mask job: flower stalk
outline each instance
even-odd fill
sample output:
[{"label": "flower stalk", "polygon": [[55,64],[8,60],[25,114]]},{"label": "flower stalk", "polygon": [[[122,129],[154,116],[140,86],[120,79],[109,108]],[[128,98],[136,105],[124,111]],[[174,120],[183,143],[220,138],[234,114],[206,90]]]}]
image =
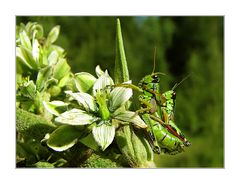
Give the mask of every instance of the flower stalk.
[{"label": "flower stalk", "polygon": [[[155,167],[155,165],[153,161],[153,152],[148,142],[143,136],[143,134],[137,135],[134,131],[131,125],[126,125],[120,129],[116,134],[116,141],[118,145],[119,148],[131,167]],[[125,82],[129,80],[129,75],[126,57],[125,54],[123,40],[121,30],[121,26],[120,21],[121,20],[117,19],[116,38],[116,48],[115,71],[114,70],[115,77],[115,83],[121,83]],[[127,103],[128,108],[130,103]],[[132,114],[131,117],[133,117]]]}]

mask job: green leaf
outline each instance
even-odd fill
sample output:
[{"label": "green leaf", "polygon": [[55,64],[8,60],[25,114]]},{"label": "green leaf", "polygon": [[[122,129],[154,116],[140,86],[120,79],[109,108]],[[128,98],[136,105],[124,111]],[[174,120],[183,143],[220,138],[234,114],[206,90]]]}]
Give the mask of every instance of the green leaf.
[{"label": "green leaf", "polygon": [[58,59],[59,54],[58,53],[56,50],[54,50],[49,54],[48,59],[48,64],[51,65],[56,64]]},{"label": "green leaf", "polygon": [[60,159],[54,162],[53,165],[56,167],[61,167],[67,163],[67,160],[65,160],[62,158],[60,158]]},{"label": "green leaf", "polygon": [[77,88],[78,90],[78,91],[82,92],[86,92],[90,90],[93,86],[94,82],[95,84],[96,78],[94,76],[86,72],[82,72],[80,73],[76,73],[75,76],[74,80]]},{"label": "green leaf", "polygon": [[98,145],[95,140],[92,133],[89,134],[85,137],[80,139],[79,141],[86,146],[96,151],[99,149]]},{"label": "green leaf", "polygon": [[65,76],[69,73],[70,69],[70,67],[65,59],[62,58],[60,59],[59,60],[55,66],[53,72],[53,77],[58,80],[62,79]]},{"label": "green leaf", "polygon": [[60,26],[58,25],[53,28],[52,29],[49,33],[47,38],[47,42],[49,46],[50,44],[55,42],[57,39],[59,35],[60,30]]},{"label": "green leaf", "polygon": [[57,45],[50,45],[49,49],[50,53],[52,51],[57,51],[59,55],[62,55],[64,53],[64,49],[61,47]]},{"label": "green leaf", "polygon": [[114,138],[115,134],[115,128],[114,126],[110,126],[105,124],[103,124],[99,126],[94,126],[92,131],[93,135],[94,138],[97,143],[102,149],[104,151],[112,142]]},{"label": "green leaf", "polygon": [[58,80],[54,78],[51,77],[52,75],[49,76],[52,78],[47,79],[45,85],[44,84],[44,89],[42,90],[46,90],[50,85],[54,85],[57,86]]},{"label": "green leaf", "polygon": [[25,138],[25,142],[21,142],[17,140],[16,150],[17,158],[16,157],[17,162],[24,160],[24,161],[26,164],[27,165],[31,165],[36,162],[36,159],[47,157],[48,157],[49,153],[46,147],[41,146],[40,141],[37,141],[33,139],[27,140]]},{"label": "green leaf", "polygon": [[43,101],[43,104],[44,106],[48,111],[49,112],[52,114],[56,115],[54,116],[58,116],[63,112],[67,110],[67,108],[68,104],[61,101],[55,101],[47,102]]},{"label": "green leaf", "polygon": [[56,122],[64,124],[73,125],[85,125],[93,123],[96,119],[95,117],[86,113],[86,112],[79,109],[73,109],[68,111],[67,111],[61,114],[56,118],[55,119]]},{"label": "green leaf", "polygon": [[21,144],[18,140],[16,143],[16,157],[17,155],[16,159],[17,163],[24,160],[29,157],[29,153],[26,151],[22,145],[22,142]]},{"label": "green leaf", "polygon": [[32,55],[31,51],[27,48],[23,46],[20,46],[16,48],[16,53],[17,61],[20,61],[31,69],[37,70],[38,68],[37,64]]},{"label": "green leaf", "polygon": [[54,168],[54,165],[48,162],[40,161],[34,164],[34,166],[38,168]]},{"label": "green leaf", "polygon": [[78,138],[81,136],[81,132],[73,126],[64,125],[62,126],[61,126],[51,133],[49,138],[47,141],[47,145],[51,148],[56,151],[63,151],[68,149],[77,143]]},{"label": "green leaf", "polygon": [[117,18],[116,35],[116,53],[115,64],[114,79],[116,84],[119,84],[125,82],[129,80],[129,75],[127,63],[125,55],[123,40],[121,30],[120,20],[118,19]]},{"label": "green leaf", "polygon": [[65,76],[59,81],[58,86],[58,87],[62,88],[62,87],[66,86],[70,79],[70,74],[69,74]]},{"label": "green leaf", "polygon": [[[16,73],[21,74],[25,74],[29,72],[30,71],[31,73],[31,68],[32,70],[31,66],[26,63],[21,58],[17,57],[16,58]],[[17,53],[17,49],[16,47],[16,51]]]},{"label": "green leaf", "polygon": [[46,47],[42,47],[42,49],[40,49],[39,54],[40,52],[39,56],[39,60],[38,65],[39,63],[40,68],[42,68],[48,65],[48,49]]},{"label": "green leaf", "polygon": [[42,38],[44,34],[44,31],[42,25],[41,25],[37,23],[32,23],[31,28],[31,30],[29,30],[29,34],[32,34],[32,37],[36,39]]},{"label": "green leaf", "polygon": [[44,87],[45,86],[47,81],[49,78],[51,74],[51,66],[47,66],[43,68],[38,72],[38,74],[36,82],[36,86],[38,91],[41,91]]},{"label": "green leaf", "polygon": [[37,92],[36,87],[33,81],[32,80],[26,83],[22,86],[21,87],[21,91],[22,95],[31,99],[34,100],[36,96]]}]

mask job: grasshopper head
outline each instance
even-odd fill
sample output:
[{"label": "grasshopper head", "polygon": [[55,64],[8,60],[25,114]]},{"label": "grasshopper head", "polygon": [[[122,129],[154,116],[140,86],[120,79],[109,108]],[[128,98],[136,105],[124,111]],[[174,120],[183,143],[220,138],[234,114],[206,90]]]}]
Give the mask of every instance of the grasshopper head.
[{"label": "grasshopper head", "polygon": [[153,73],[149,75],[146,75],[145,78],[144,76],[140,82],[140,84],[144,84],[155,83],[159,83],[160,81],[160,75],[165,75],[165,74],[158,72],[157,73]]}]

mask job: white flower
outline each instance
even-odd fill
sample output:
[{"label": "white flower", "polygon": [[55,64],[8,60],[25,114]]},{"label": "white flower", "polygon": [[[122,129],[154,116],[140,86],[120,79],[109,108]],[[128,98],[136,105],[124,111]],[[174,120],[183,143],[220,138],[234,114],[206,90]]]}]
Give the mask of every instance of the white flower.
[{"label": "white flower", "polygon": [[[114,84],[113,80],[109,75],[107,71],[103,72],[98,65],[96,68],[96,73],[99,78],[95,80],[91,74],[87,74],[83,72],[84,77],[81,76],[81,72],[77,74],[78,79],[86,79],[84,80],[75,80],[76,85],[79,91],[80,92],[75,93],[71,91],[64,91],[70,98],[70,100],[76,100],[79,105],[79,109],[73,109],[65,112],[61,114],[56,113],[56,111],[52,109],[53,103],[44,103],[44,105],[49,112],[57,116],[55,121],[59,123],[73,125],[85,125],[89,124],[96,123],[92,130],[93,136],[98,145],[104,150],[111,144],[114,138],[115,134],[115,125],[112,120],[118,120],[117,122],[127,123],[126,122],[132,123],[141,128],[146,128],[147,126],[141,118],[133,112],[125,110],[125,106],[128,101],[131,97],[133,93],[131,88],[120,87],[116,87],[111,89]],[[92,95],[88,94],[80,89],[86,90],[85,89],[89,90],[91,87],[92,91]],[[65,105],[65,103],[62,104],[58,102],[53,104],[55,105],[59,104],[61,105]],[[89,84],[87,76],[88,75],[91,82]],[[80,87],[82,86],[87,86],[87,88]],[[92,87],[88,85],[92,83]],[[129,81],[125,83],[132,83]],[[48,104],[52,105],[50,108]],[[96,81],[93,84],[92,81]]]}]

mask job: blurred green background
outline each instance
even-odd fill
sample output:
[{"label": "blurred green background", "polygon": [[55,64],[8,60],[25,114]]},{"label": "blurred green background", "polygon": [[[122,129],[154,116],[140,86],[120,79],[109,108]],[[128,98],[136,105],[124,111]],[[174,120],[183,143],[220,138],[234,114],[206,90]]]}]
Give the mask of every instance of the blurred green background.
[{"label": "blurred green background", "polygon": [[[191,74],[189,78],[182,83],[177,89],[177,97],[175,115],[176,123],[192,144],[185,152],[174,156],[163,155],[156,157],[156,162],[159,167],[224,167],[224,100],[223,96],[224,92],[224,64],[223,60],[224,22],[224,17],[205,16],[189,17],[146,17],[139,16],[135,17],[120,17],[125,48],[126,55],[131,79],[135,85],[144,76],[151,73],[153,68],[153,61],[154,47],[157,47],[156,63],[156,67],[155,71],[160,71],[168,75],[162,77],[161,87],[163,91],[169,90],[174,84],[180,81],[189,74]],[[27,21],[37,22],[43,25],[46,35],[54,25],[61,25],[61,31],[57,44],[61,46],[66,50],[68,61],[72,68],[72,72],[79,72],[83,71],[95,74],[95,66],[99,64],[104,69],[108,69],[113,77],[113,73],[115,54],[115,43],[116,17],[102,16],[81,17],[41,16],[28,17],[16,16],[17,24],[29,22]]]}]

